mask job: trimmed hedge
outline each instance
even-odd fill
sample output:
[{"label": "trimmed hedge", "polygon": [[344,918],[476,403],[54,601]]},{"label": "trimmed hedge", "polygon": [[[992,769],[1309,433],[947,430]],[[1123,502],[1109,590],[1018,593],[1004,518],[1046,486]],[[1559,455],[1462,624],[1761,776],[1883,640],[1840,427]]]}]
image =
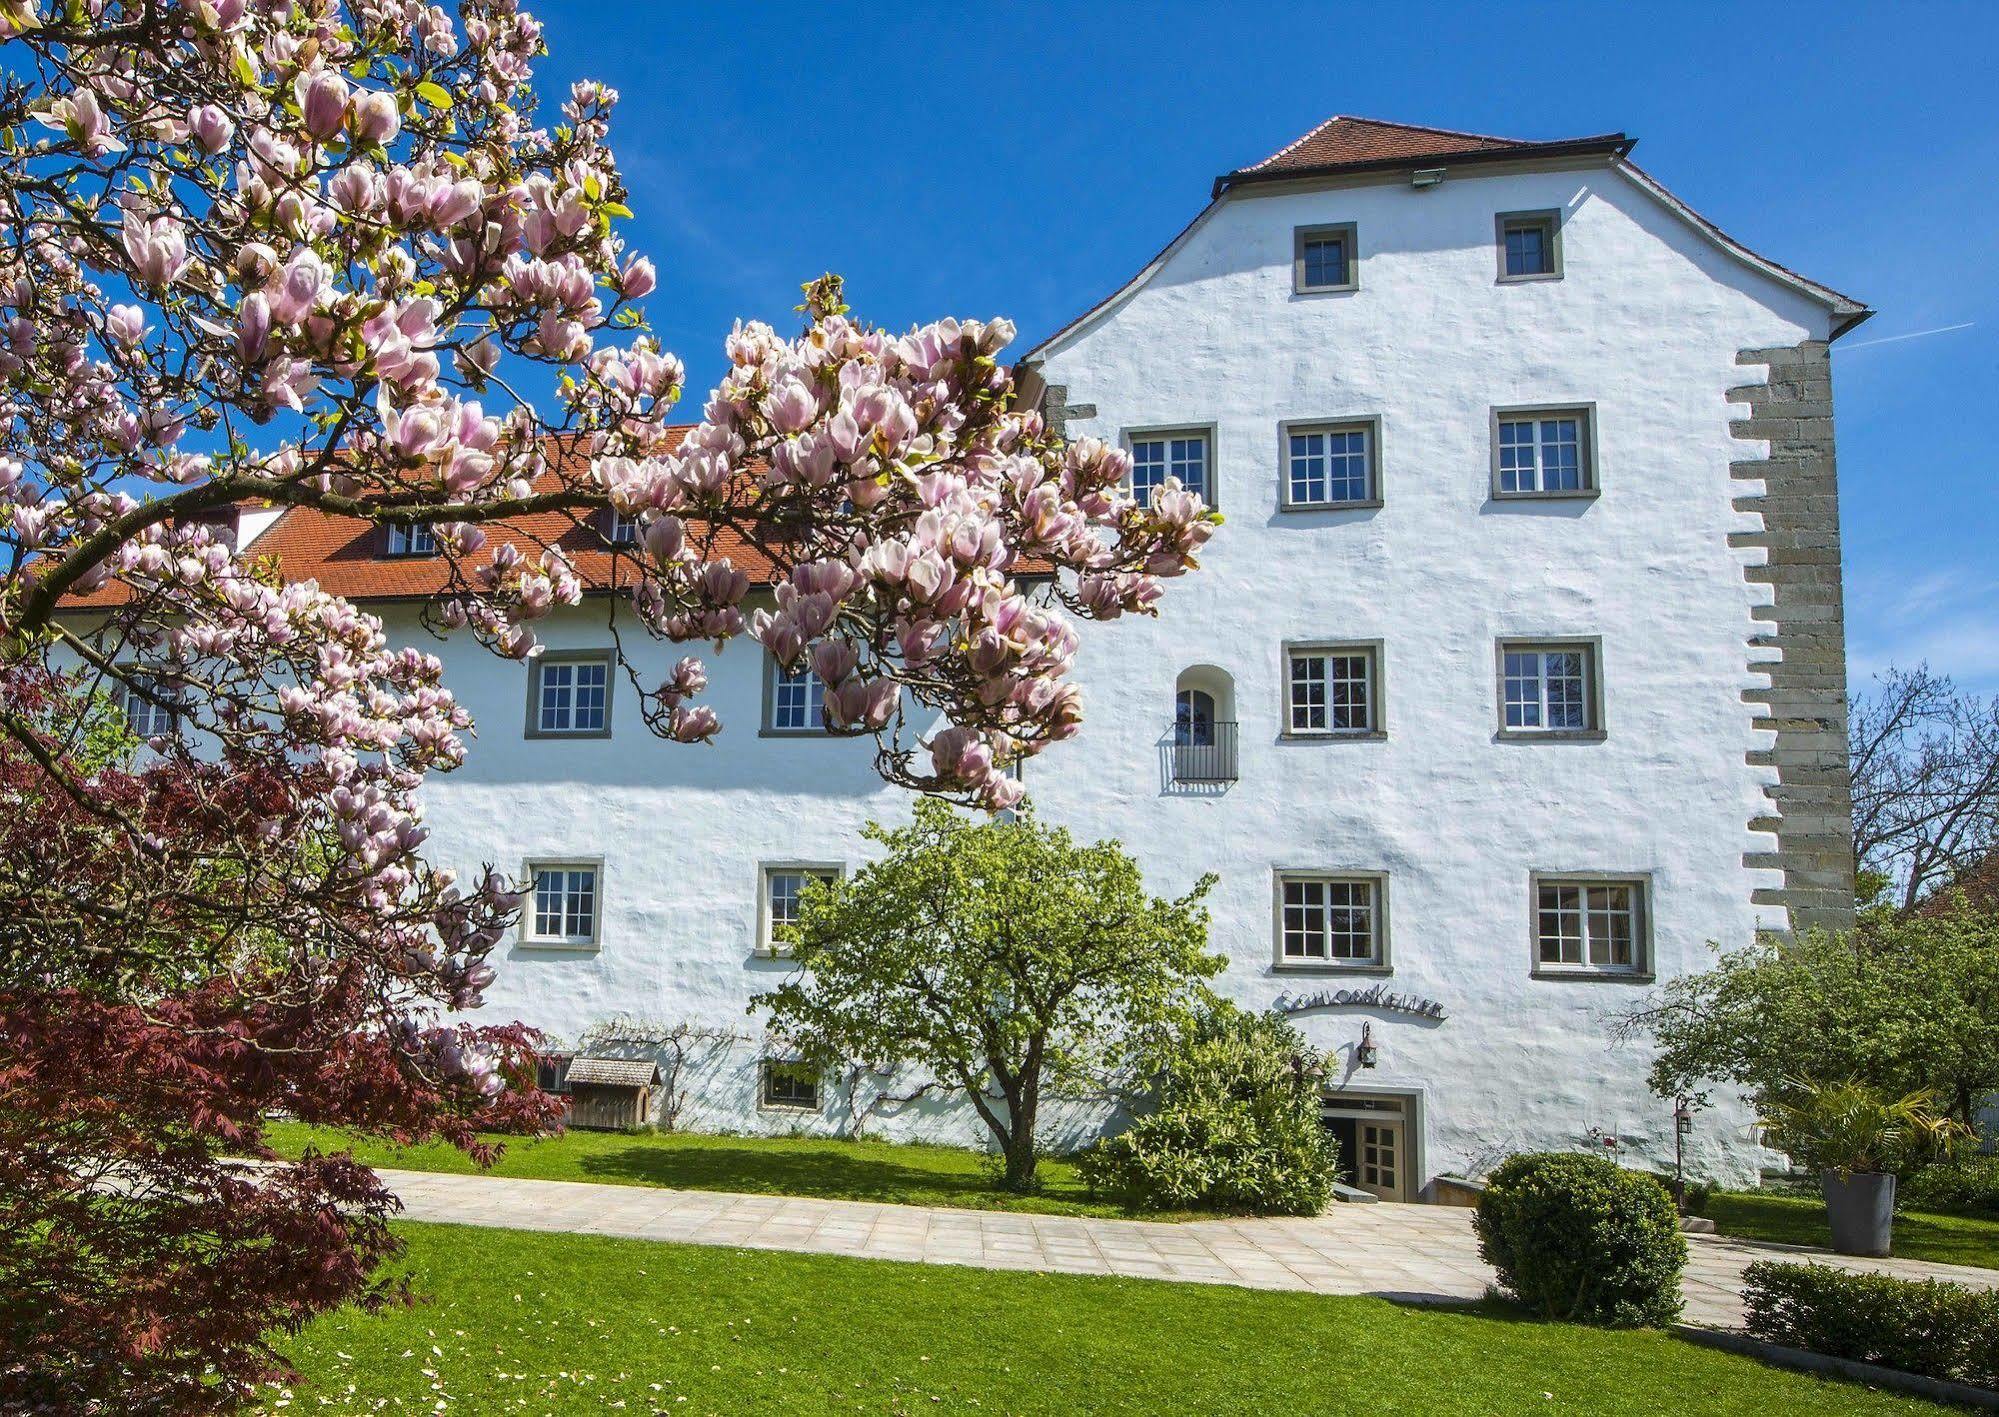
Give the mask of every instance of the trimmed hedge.
[{"label": "trimmed hedge", "polygon": [[1853,1272],[1821,1264],[1761,1261],[1748,1265],[1744,1275],[1745,1328],[1758,1339],[1842,1359],[1875,1364],[1934,1378],[1999,1390],[1999,1293],[1936,1280],[1911,1280],[1873,1273]]},{"label": "trimmed hedge", "polygon": [[1489,1175],[1474,1218],[1482,1257],[1498,1271],[1500,1288],[1547,1318],[1618,1327],[1665,1326],[1676,1320],[1682,1304],[1679,1280],[1688,1253],[1671,1196],[1653,1176],[1622,1169],[1603,1157],[1579,1153],[1538,1153],[1511,1157]]}]

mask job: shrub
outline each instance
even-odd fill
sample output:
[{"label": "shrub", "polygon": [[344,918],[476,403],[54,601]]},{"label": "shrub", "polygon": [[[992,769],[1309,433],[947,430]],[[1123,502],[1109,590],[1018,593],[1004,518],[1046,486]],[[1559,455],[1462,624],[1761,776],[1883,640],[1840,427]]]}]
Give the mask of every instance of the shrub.
[{"label": "shrub", "polygon": [[1999,1215],[1999,1155],[1969,1152],[1923,1168],[1902,1179],[1898,1187],[1897,1205],[1915,1209],[1930,1209]]},{"label": "shrub", "polygon": [[1336,1174],[1337,1148],[1319,1118],[1319,1083],[1312,1050],[1280,1015],[1250,1013],[1216,1000],[1175,1031],[1155,1061],[1154,1110],[1117,1136],[1104,1139],[1077,1158],[1087,1183],[1141,1208],[1207,1208],[1270,1214],[1315,1214],[1327,1204]]},{"label": "shrub", "polygon": [[1926,1376],[1999,1389],[1999,1293],[1935,1280],[1910,1280],[1813,1264],[1763,1261],[1749,1265],[1744,1274],[1745,1327],[1757,1338],[1842,1359],[1872,1363]]},{"label": "shrub", "polygon": [[1491,1173],[1474,1217],[1482,1257],[1497,1270],[1501,1288],[1550,1319],[1618,1326],[1663,1326],[1674,1320],[1682,1304],[1678,1280],[1686,1259],[1686,1245],[1670,1195],[1654,1177],[1620,1168],[1605,1158],[1581,1153],[1539,1153],[1511,1157]]}]

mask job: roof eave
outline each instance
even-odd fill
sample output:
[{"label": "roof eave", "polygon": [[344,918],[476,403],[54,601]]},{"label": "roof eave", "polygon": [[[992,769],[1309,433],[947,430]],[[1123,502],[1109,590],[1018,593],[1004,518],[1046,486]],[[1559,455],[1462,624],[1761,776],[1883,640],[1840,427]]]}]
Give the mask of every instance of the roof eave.
[{"label": "roof eave", "polygon": [[1265,171],[1239,170],[1217,176],[1211,190],[1211,198],[1218,198],[1233,188],[1258,183],[1309,180],[1316,178],[1441,167],[1445,168],[1497,162],[1514,162],[1594,156],[1624,157],[1637,141],[1620,132],[1577,139],[1418,157],[1402,156],[1364,161],[1272,169]]}]

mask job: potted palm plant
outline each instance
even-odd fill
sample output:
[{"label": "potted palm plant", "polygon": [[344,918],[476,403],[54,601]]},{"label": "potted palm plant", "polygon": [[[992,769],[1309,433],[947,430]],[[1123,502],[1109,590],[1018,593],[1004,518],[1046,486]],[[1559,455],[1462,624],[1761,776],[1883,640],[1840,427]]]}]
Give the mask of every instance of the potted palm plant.
[{"label": "potted palm plant", "polygon": [[1835,1252],[1880,1257],[1890,1253],[1897,1173],[1943,1148],[1963,1130],[1960,1124],[1936,1110],[1932,1094],[1921,1090],[1896,1099],[1863,1082],[1849,1080],[1835,1083],[1791,1083],[1767,1103],[1762,1121],[1766,1142],[1819,1173]]}]

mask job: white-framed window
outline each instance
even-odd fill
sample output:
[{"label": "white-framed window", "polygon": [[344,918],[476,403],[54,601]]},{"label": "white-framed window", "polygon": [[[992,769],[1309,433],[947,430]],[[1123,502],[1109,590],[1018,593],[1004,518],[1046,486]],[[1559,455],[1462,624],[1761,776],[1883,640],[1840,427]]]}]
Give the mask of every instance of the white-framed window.
[{"label": "white-framed window", "polygon": [[135,736],[142,739],[165,737],[174,733],[176,726],[176,713],[172,706],[173,690],[163,679],[153,674],[131,674],[126,677],[123,698],[123,708],[127,728]]},{"label": "white-framed window", "polygon": [[1560,212],[1555,210],[1498,213],[1497,230],[1499,273],[1501,281],[1523,281],[1559,278],[1562,272],[1560,240]]},{"label": "white-framed window", "polygon": [[1562,735],[1591,734],[1601,731],[1597,647],[1593,641],[1553,642],[1501,641],[1499,647],[1501,730],[1513,735]]},{"label": "white-framed window", "polygon": [[1376,422],[1372,419],[1317,423],[1295,423],[1284,425],[1284,482],[1282,504],[1287,510],[1374,503],[1379,501]]},{"label": "white-framed window", "polygon": [[825,732],[823,685],[807,660],[802,658],[794,668],[786,669],[766,654],[765,705],[764,732],[776,734],[816,734]]},{"label": "white-framed window", "polygon": [[809,1066],[801,1061],[771,1058],[763,1060],[760,1069],[760,1105],[766,1108],[817,1112],[820,1107],[818,1074]]},{"label": "white-framed window", "polygon": [[1355,225],[1351,223],[1332,225],[1301,227],[1294,229],[1294,289],[1299,293],[1316,293],[1350,291],[1358,287],[1358,268]]},{"label": "white-framed window", "polygon": [[1149,506],[1152,496],[1170,477],[1211,505],[1215,502],[1211,477],[1212,437],[1206,429],[1147,431],[1130,435],[1129,446],[1133,462],[1132,483],[1134,496],[1140,504]]},{"label": "white-framed window", "polygon": [[528,732],[531,737],[606,736],[610,733],[612,658],[607,650],[573,654],[545,654],[531,663]]},{"label": "white-framed window", "polygon": [[429,524],[407,525],[390,524],[386,528],[387,553],[392,556],[426,556],[436,554],[438,547],[434,530]]},{"label": "white-framed window", "polygon": [[1533,880],[1535,900],[1535,971],[1543,973],[1582,973],[1616,975],[1642,975],[1650,972],[1648,881],[1641,877],[1536,874]]},{"label": "white-framed window", "polygon": [[1493,492],[1496,497],[1576,497],[1593,495],[1596,490],[1593,413],[1587,405],[1574,407],[1496,410],[1493,416]]},{"label": "white-framed window", "polygon": [[635,544],[638,538],[639,522],[635,516],[629,517],[619,512],[613,507],[607,507],[602,514],[601,528],[604,540],[614,546],[626,546]]},{"label": "white-framed window", "polygon": [[1286,647],[1286,729],[1289,736],[1369,735],[1380,732],[1379,645],[1372,643],[1292,645]]},{"label": "white-framed window", "polygon": [[593,861],[538,861],[528,863],[527,873],[531,884],[523,911],[523,939],[529,943],[586,947],[598,944],[601,919],[601,863]]},{"label": "white-framed window", "polygon": [[834,863],[768,863],[761,868],[761,886],[759,952],[768,955],[788,955],[794,940],[794,932],[799,920],[799,903],[807,885],[814,881],[830,882],[840,878],[843,869]]},{"label": "white-framed window", "polygon": [[1280,967],[1383,968],[1387,965],[1386,934],[1386,881],[1381,875],[1282,871],[1277,876],[1278,931],[1276,961]]}]

